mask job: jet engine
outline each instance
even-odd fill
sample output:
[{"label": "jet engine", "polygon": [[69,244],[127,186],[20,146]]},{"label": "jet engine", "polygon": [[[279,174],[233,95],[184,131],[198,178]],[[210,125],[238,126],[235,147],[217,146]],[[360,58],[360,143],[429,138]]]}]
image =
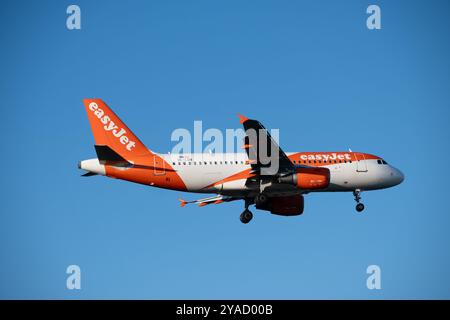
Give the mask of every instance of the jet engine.
[{"label": "jet engine", "polygon": [[293,216],[302,214],[304,209],[304,197],[301,195],[296,195],[292,196],[270,197],[266,203],[260,206],[256,205],[257,209],[269,211],[273,214],[285,216]]},{"label": "jet engine", "polygon": [[311,190],[324,189],[328,187],[330,182],[330,172],[328,168],[322,168],[318,167],[316,168],[303,168],[297,169],[296,173],[285,176],[278,178],[278,182],[281,183],[290,184],[295,186],[299,189],[306,190]]}]

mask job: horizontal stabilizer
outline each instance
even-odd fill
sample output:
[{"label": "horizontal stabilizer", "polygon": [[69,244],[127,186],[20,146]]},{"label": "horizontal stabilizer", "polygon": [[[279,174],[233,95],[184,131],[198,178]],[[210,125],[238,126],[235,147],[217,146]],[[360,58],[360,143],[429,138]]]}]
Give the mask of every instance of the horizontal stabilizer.
[{"label": "horizontal stabilizer", "polygon": [[202,207],[209,204],[219,204],[224,202],[228,202],[241,199],[240,197],[236,197],[220,195],[215,195],[217,196],[214,196],[197,200],[190,201],[186,201],[182,199],[179,199],[180,203],[180,206],[183,207],[187,204],[194,203],[201,207]]},{"label": "horizontal stabilizer", "polygon": [[91,172],[87,172],[81,176],[86,177],[98,175],[97,173]]}]

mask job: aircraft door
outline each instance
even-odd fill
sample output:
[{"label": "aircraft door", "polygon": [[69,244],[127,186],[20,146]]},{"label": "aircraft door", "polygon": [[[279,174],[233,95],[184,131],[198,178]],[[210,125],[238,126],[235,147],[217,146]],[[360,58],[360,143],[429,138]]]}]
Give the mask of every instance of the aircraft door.
[{"label": "aircraft door", "polygon": [[364,154],[358,153],[355,154],[357,161],[357,167],[356,171],[359,172],[366,172],[368,171],[367,166],[366,160]]},{"label": "aircraft door", "polygon": [[158,175],[165,175],[165,162],[162,158],[158,156],[154,156],[154,167],[153,172],[155,176]]}]

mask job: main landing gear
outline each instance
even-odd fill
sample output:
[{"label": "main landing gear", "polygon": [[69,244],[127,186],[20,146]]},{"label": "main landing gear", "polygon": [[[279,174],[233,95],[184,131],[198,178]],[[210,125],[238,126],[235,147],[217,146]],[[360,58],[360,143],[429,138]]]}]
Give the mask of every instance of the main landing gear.
[{"label": "main landing gear", "polygon": [[240,217],[240,221],[245,224],[249,223],[252,220],[253,216],[252,212],[248,209],[249,205],[251,204],[249,200],[247,199],[245,199],[245,210],[241,213]]},{"label": "main landing gear", "polygon": [[360,193],[361,195],[361,190],[359,189],[357,189],[353,191],[354,198],[357,203],[356,207],[355,207],[357,212],[361,212],[363,211],[365,207],[363,203],[360,203],[361,198]]},{"label": "main landing gear", "polygon": [[262,193],[259,193],[255,198],[254,202],[257,208],[260,207],[264,207],[262,206],[266,205],[269,200],[268,196],[266,194]]},{"label": "main landing gear", "polygon": [[267,205],[269,201],[269,197],[265,194],[264,193],[260,193],[254,198],[246,198],[245,201],[245,208],[244,212],[241,213],[240,218],[241,222],[245,224],[249,223],[252,220],[253,216],[252,212],[247,208],[252,204],[255,204],[256,208],[260,209],[261,208]]},{"label": "main landing gear", "polygon": [[240,217],[240,221],[245,224],[249,223],[252,220],[253,216],[252,212],[250,210],[246,209],[241,213]]}]

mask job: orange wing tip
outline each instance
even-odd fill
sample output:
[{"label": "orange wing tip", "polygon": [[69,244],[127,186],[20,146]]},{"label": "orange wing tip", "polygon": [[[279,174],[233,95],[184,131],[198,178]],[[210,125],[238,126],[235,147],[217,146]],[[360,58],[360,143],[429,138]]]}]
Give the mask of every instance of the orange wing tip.
[{"label": "orange wing tip", "polygon": [[221,199],[217,200],[213,203],[215,204],[219,204],[223,202],[223,200],[219,200]]},{"label": "orange wing tip", "polygon": [[177,199],[180,201],[180,206],[183,207],[188,203],[184,200],[180,198],[181,199]]},{"label": "orange wing tip", "polygon": [[240,124],[242,124],[248,120],[249,120],[248,118],[240,114],[238,114],[238,116],[240,120]]},{"label": "orange wing tip", "polygon": [[207,203],[205,202],[203,202],[197,205],[200,207],[202,207],[207,205]]}]

